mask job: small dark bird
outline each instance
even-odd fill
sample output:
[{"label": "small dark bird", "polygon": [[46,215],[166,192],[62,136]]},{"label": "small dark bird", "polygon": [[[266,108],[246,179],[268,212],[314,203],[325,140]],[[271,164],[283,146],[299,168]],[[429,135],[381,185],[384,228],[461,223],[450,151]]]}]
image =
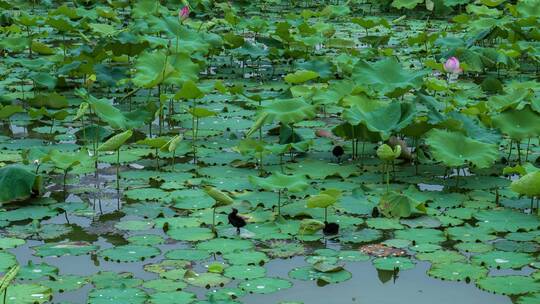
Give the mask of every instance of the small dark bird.
[{"label": "small dark bird", "polygon": [[229,223],[230,224],[235,227],[236,227],[238,235],[240,232],[240,228],[245,226],[247,224],[246,223],[245,219],[238,215],[238,210],[234,208],[233,208],[231,213],[228,215],[228,219]]},{"label": "small dark bird", "polygon": [[371,215],[374,219],[375,218],[379,217],[380,214],[378,209],[377,207],[373,207]]},{"label": "small dark bird", "polygon": [[344,151],[344,150],[342,146],[337,145],[332,149],[332,153],[337,159],[339,163],[342,155],[343,157]]},{"label": "small dark bird", "polygon": [[339,230],[339,224],[335,223],[328,223],[326,220],[324,223],[325,225],[323,229],[323,233],[326,235],[333,235],[338,234]]}]

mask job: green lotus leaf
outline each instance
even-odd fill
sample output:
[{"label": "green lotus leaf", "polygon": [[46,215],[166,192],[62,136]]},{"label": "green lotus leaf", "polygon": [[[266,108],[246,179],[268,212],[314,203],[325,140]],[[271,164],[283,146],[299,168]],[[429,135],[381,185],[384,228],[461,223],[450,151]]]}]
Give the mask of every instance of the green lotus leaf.
[{"label": "green lotus leaf", "polygon": [[402,270],[406,270],[414,268],[415,265],[413,261],[407,258],[401,257],[385,257],[381,258],[377,258],[373,260],[373,263],[374,267],[380,270],[386,270],[393,271],[396,269]]},{"label": "green lotus leaf", "polygon": [[465,262],[467,258],[465,256],[458,253],[454,251],[446,250],[435,250],[437,251],[430,252],[420,253],[416,255],[417,260],[428,261],[434,264],[444,263],[461,262]]},{"label": "green lotus leaf", "polygon": [[378,206],[378,208],[381,212],[381,213],[387,217],[394,218],[405,218],[414,215],[422,214],[426,212],[425,204],[416,200],[405,194],[394,192],[389,192],[381,196]]},{"label": "green lotus leaf", "polygon": [[532,111],[530,107],[526,107],[520,110],[514,109],[507,110],[499,114],[492,117],[493,125],[511,138],[517,140],[521,140],[540,136],[540,124],[535,123],[540,120],[540,114]]},{"label": "green lotus leaf", "polygon": [[488,168],[499,156],[497,146],[469,138],[460,133],[436,129],[432,129],[427,135],[426,142],[430,147],[435,159],[442,162],[449,167],[458,167],[463,166],[468,162],[470,162],[479,168]]},{"label": "green lotus leaf", "polygon": [[312,118],[315,116],[315,107],[307,103],[304,99],[300,98],[295,98],[291,99],[277,99],[270,102],[266,105],[264,105],[262,111],[268,115],[268,120],[271,121],[277,120],[278,121],[285,124],[297,123],[304,120]]},{"label": "green lotus leaf", "polygon": [[371,87],[373,91],[378,92],[389,97],[398,97],[406,93],[413,88],[420,87],[422,83],[422,78],[428,73],[425,71],[410,71],[404,70],[399,62],[391,56],[391,57],[373,63],[369,63],[363,60],[361,60],[354,66],[352,76],[353,80],[360,84],[366,84]]},{"label": "green lotus leaf", "polygon": [[100,247],[84,242],[62,242],[60,243],[50,243],[34,247],[37,256],[43,257],[47,257],[54,256],[58,257],[66,255],[80,255],[87,254],[91,252],[95,251]]},{"label": "green lotus leaf", "polygon": [[306,206],[309,208],[326,208],[334,204],[338,201],[341,196],[341,190],[337,189],[328,189],[320,192],[318,195],[310,196],[307,201]]},{"label": "green lotus leaf", "polygon": [[380,159],[387,162],[393,161],[401,155],[401,147],[400,145],[396,145],[393,150],[389,145],[385,144],[383,144],[377,149],[376,153],[379,158]]},{"label": "green lotus leaf", "polygon": [[249,176],[248,178],[251,183],[267,190],[273,191],[282,190],[286,190],[290,192],[302,192],[308,188],[308,184],[305,176],[301,175],[286,175],[278,172],[274,172],[268,177],[264,178],[253,176]]},{"label": "green lotus leaf", "polygon": [[298,232],[301,235],[305,235],[305,234],[309,235],[313,234],[323,228],[326,225],[322,222],[314,219],[303,219],[300,224],[300,226]]},{"label": "green lotus leaf", "polygon": [[136,288],[122,288],[109,287],[101,289],[95,289],[91,290],[88,296],[88,304],[107,304],[120,303],[141,304],[146,303],[147,298],[147,294],[143,290]]},{"label": "green lotus leaf", "polygon": [[[366,126],[369,131],[379,133],[384,140],[389,138],[392,134],[405,128],[412,123],[417,113],[417,111],[414,105],[410,103],[402,103],[394,102],[390,103],[370,102],[363,102],[343,111],[343,118],[349,123],[353,125],[357,125],[361,124]],[[368,138],[373,136],[368,134]],[[356,132],[359,130],[353,130]]]},{"label": "green lotus leaf", "polygon": [[8,119],[12,116],[18,113],[25,113],[24,108],[19,105],[4,105],[6,106],[0,105],[0,120],[3,120]]},{"label": "green lotus leaf", "polygon": [[151,234],[147,235],[135,235],[128,238],[127,237],[127,241],[131,244],[136,245],[145,245],[152,246],[164,243],[165,241],[162,236]]},{"label": "green lotus leaf", "polygon": [[490,228],[498,232],[515,232],[519,230],[524,230],[529,231],[540,227],[540,219],[536,216],[528,214],[525,214],[507,209],[501,210],[482,210],[472,215],[479,221],[478,225],[482,227]]},{"label": "green lotus leaf", "polygon": [[132,273],[126,272],[100,271],[92,275],[90,279],[91,283],[98,289],[104,288],[108,288],[135,287],[140,285],[143,281],[140,279],[134,278]]},{"label": "green lotus leaf", "polygon": [[5,296],[6,303],[29,304],[39,304],[47,302],[52,298],[52,292],[50,288],[36,284],[18,284],[16,285],[10,285],[6,290],[7,292]]},{"label": "green lotus leaf", "polygon": [[513,181],[510,186],[513,191],[521,195],[525,195],[531,197],[540,196],[540,171],[536,171],[534,172],[528,173],[518,179]]},{"label": "green lotus leaf", "polygon": [[18,263],[15,256],[12,254],[8,252],[0,251],[0,271],[5,273],[13,267],[17,265],[18,265]]},{"label": "green lotus leaf", "polygon": [[166,253],[166,257],[169,259],[174,259],[192,261],[196,261],[203,260],[207,259],[210,255],[208,251],[207,250],[187,249],[176,249],[170,251]]},{"label": "green lotus leaf", "polygon": [[264,267],[247,265],[237,265],[231,266],[226,268],[224,274],[225,276],[233,279],[242,280],[251,280],[257,278],[264,277],[266,273],[266,269]]},{"label": "green lotus leaf", "polygon": [[172,61],[166,53],[161,51],[149,52],[139,55],[135,64],[136,72],[132,80],[136,86],[147,88],[152,88],[164,82],[167,78],[179,73],[174,67],[171,62]]},{"label": "green lotus leaf", "polygon": [[185,274],[184,281],[189,284],[199,287],[209,287],[222,286],[230,282],[230,279],[219,274],[215,273],[195,273],[194,271],[188,270]]},{"label": "green lotus leaf", "polygon": [[11,165],[0,168],[0,190],[0,203],[6,203],[23,200],[27,199],[33,195],[38,195],[41,193],[42,185],[42,180],[41,176],[35,174],[24,167],[17,165]]},{"label": "green lotus leaf", "polygon": [[170,292],[185,288],[187,284],[181,281],[176,281],[168,279],[157,279],[153,280],[145,281],[142,285],[142,287],[162,292]]},{"label": "green lotus leaf", "polygon": [[319,77],[319,73],[309,70],[299,70],[295,72],[290,74],[287,74],[284,78],[285,81],[292,84],[297,84],[306,82],[315,79]]},{"label": "green lotus leaf", "polygon": [[540,293],[533,293],[533,294],[522,296],[517,299],[516,304],[534,304],[540,302]]},{"label": "green lotus leaf", "polygon": [[398,239],[402,239],[414,241],[417,243],[440,243],[446,241],[446,237],[440,230],[423,228],[419,229],[409,229],[399,230],[395,231],[394,237]]},{"label": "green lotus leaf", "polygon": [[373,229],[366,228],[361,230],[345,234],[340,238],[341,241],[347,243],[368,243],[381,239],[383,235],[382,231],[374,229]]},{"label": "green lotus leaf", "polygon": [[163,291],[151,294],[149,298],[148,303],[157,304],[186,304],[193,303],[194,300],[196,300],[196,295],[192,293],[183,291]]},{"label": "green lotus leaf", "polygon": [[204,189],[205,193],[209,195],[211,198],[215,200],[215,207],[226,206],[234,203],[234,201],[230,196],[218,189],[213,187],[207,186],[205,186]]},{"label": "green lotus leaf", "polygon": [[80,276],[72,275],[63,275],[54,277],[54,280],[40,281],[41,285],[51,288],[52,291],[57,292],[66,292],[73,291],[77,290],[82,287],[88,283],[86,278]]},{"label": "green lotus leaf", "polygon": [[108,260],[120,262],[135,262],[143,260],[147,258],[155,257],[160,254],[160,250],[154,247],[137,245],[125,245],[112,248],[105,249],[99,252],[98,254]]},{"label": "green lotus leaf", "polygon": [[27,266],[21,267],[16,279],[27,280],[36,280],[41,278],[44,276],[54,276],[58,274],[58,268],[44,263],[39,264],[35,264],[30,261]]},{"label": "green lotus leaf", "polygon": [[413,9],[419,4],[425,2],[422,0],[393,0],[391,5],[396,8],[400,9],[403,8],[409,9]]},{"label": "green lotus leaf", "polygon": [[133,134],[133,130],[128,130],[121,133],[117,134],[110,138],[105,142],[103,143],[98,147],[98,151],[115,151],[119,149],[127,140],[131,138]]},{"label": "green lotus leaf", "polygon": [[207,241],[200,243],[195,247],[200,250],[205,250],[209,252],[215,253],[219,252],[222,253],[226,253],[238,251],[247,250],[253,248],[254,246],[252,242],[244,240],[217,238],[212,240]]},{"label": "green lotus leaf", "polygon": [[477,264],[484,265],[490,268],[505,269],[517,269],[527,265],[528,264],[534,262],[534,258],[530,254],[524,253],[511,252],[501,251],[492,251],[485,253],[479,254],[472,257],[472,263]]},{"label": "green lotus leaf", "polygon": [[530,277],[525,276],[513,275],[507,275],[503,276],[498,276],[482,278],[477,281],[477,286],[482,289],[491,292],[498,294],[509,295],[516,295],[532,293],[540,291],[540,282]]},{"label": "green lotus leaf", "polygon": [[232,252],[224,254],[223,258],[227,260],[228,263],[235,265],[259,265],[263,263],[268,262],[269,260],[265,253],[257,251],[244,251],[242,252]]},{"label": "green lotus leaf", "polygon": [[352,278],[352,274],[345,270],[341,269],[337,271],[333,272],[321,272],[317,270],[311,266],[306,266],[304,267],[295,268],[289,272],[289,277],[294,279],[307,281],[312,280],[321,281],[327,283],[333,283],[335,284],[346,281]]},{"label": "green lotus leaf", "polygon": [[269,244],[269,248],[263,248],[262,251],[266,253],[271,257],[278,258],[288,258],[294,256],[303,254],[305,252],[305,248],[302,244],[285,242],[286,241],[276,241]]},{"label": "green lotus leaf", "polygon": [[211,229],[200,227],[184,227],[182,228],[174,228],[167,231],[167,233],[172,239],[182,241],[199,241],[208,240],[214,238],[215,234],[213,233]]},{"label": "green lotus leaf", "polygon": [[0,240],[0,249],[9,249],[17,247],[22,245],[26,243],[26,241],[22,239],[17,238],[1,237]]},{"label": "green lotus leaf", "polygon": [[474,227],[467,225],[459,227],[451,227],[446,230],[448,234],[450,239],[465,242],[480,242],[493,240],[497,238],[494,234],[495,230],[491,228],[482,226],[480,227]]},{"label": "green lotus leaf", "polygon": [[266,277],[264,278],[258,278],[244,282],[240,283],[238,287],[246,291],[258,294],[266,294],[275,292],[292,287],[292,283],[288,280],[277,278]]},{"label": "green lotus leaf", "polygon": [[453,281],[462,281],[468,279],[474,281],[487,276],[488,272],[486,268],[461,262],[453,262],[449,263],[437,263],[432,265],[428,271],[428,275],[437,278]]}]

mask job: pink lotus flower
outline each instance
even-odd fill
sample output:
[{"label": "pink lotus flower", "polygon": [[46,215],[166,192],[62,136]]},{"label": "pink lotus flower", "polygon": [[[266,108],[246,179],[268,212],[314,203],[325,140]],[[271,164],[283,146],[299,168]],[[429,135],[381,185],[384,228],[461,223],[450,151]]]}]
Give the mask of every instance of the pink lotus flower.
[{"label": "pink lotus flower", "polygon": [[459,60],[455,57],[450,57],[444,64],[444,69],[447,73],[458,74],[462,72],[462,69],[461,69]]},{"label": "pink lotus flower", "polygon": [[178,17],[181,22],[185,20],[190,17],[189,16],[190,10],[188,6],[184,6],[179,12]]}]

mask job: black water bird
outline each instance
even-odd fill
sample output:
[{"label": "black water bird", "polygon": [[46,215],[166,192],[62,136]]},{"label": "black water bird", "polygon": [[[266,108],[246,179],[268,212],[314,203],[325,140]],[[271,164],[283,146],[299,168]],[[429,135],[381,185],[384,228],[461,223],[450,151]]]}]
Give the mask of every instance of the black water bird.
[{"label": "black water bird", "polygon": [[245,219],[238,215],[238,210],[234,208],[233,208],[231,213],[229,213],[228,218],[229,224],[230,224],[235,227],[236,227],[238,235],[240,232],[240,228],[245,226],[247,224],[246,223]]},{"label": "black water bird", "polygon": [[325,225],[323,229],[323,233],[326,235],[334,235],[339,233],[339,224],[335,223],[328,223],[326,220],[324,223]]},{"label": "black water bird", "polygon": [[373,207],[371,215],[374,218],[376,218],[380,216],[380,213],[377,207]]},{"label": "black water bird", "polygon": [[332,154],[337,158],[338,162],[339,162],[344,153],[344,150],[342,146],[338,145],[335,145],[332,150]]}]

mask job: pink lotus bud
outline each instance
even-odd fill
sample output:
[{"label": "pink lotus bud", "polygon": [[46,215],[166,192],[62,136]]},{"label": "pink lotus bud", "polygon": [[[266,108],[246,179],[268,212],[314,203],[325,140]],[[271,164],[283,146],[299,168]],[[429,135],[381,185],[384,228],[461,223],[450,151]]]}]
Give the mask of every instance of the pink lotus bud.
[{"label": "pink lotus bud", "polygon": [[444,70],[448,73],[457,74],[462,72],[462,69],[460,68],[460,64],[459,60],[455,57],[452,57],[448,59],[447,60],[444,64]]},{"label": "pink lotus bud", "polygon": [[188,6],[184,6],[179,12],[178,17],[181,22],[188,18],[189,16],[190,10]]}]

